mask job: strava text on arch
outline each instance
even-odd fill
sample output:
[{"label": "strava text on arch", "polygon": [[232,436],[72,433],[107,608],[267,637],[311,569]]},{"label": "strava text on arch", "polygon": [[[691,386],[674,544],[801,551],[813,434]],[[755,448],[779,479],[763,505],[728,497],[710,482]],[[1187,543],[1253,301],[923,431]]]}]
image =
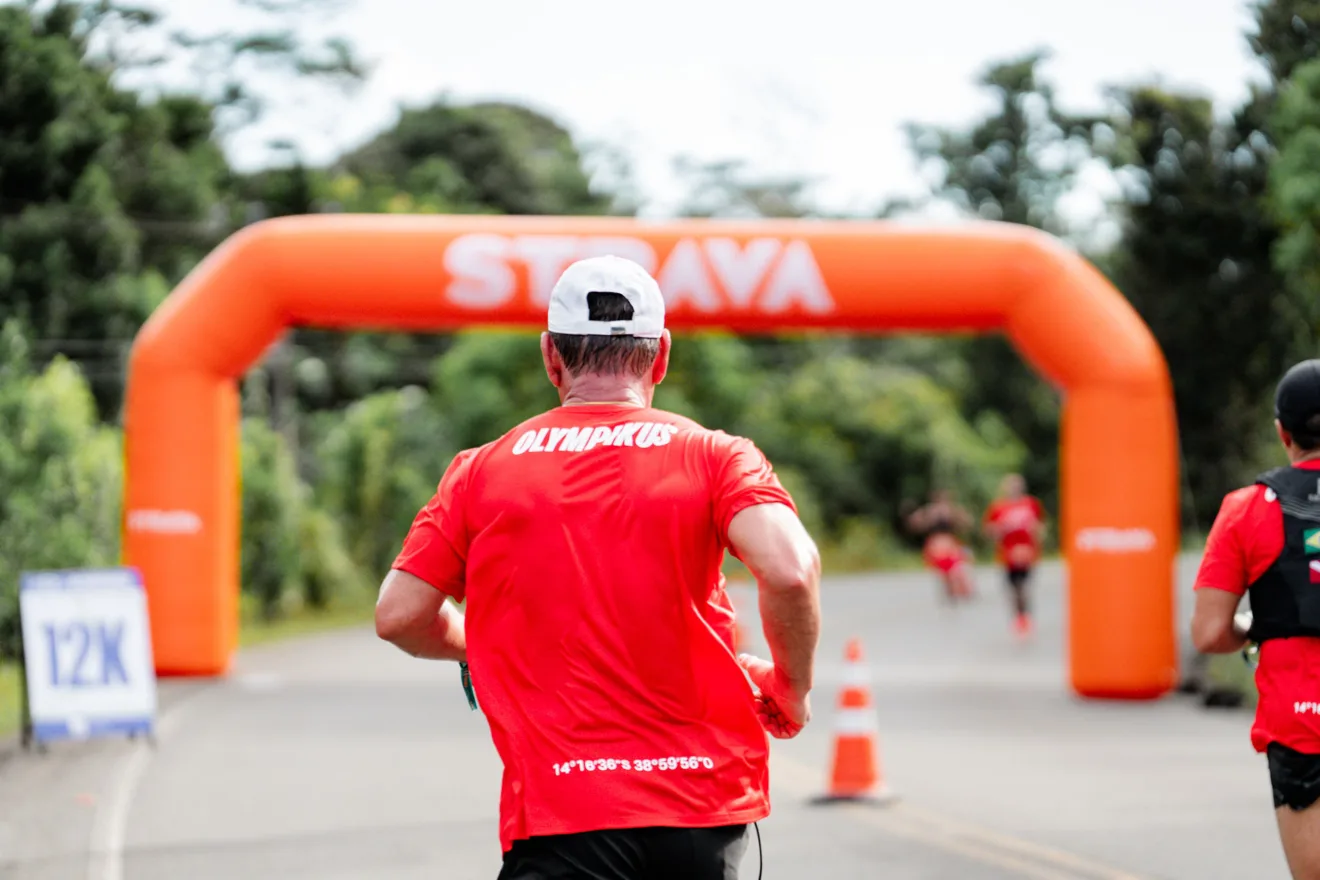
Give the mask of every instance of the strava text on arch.
[{"label": "strava text on arch", "polygon": [[496,309],[508,303],[519,290],[519,269],[524,270],[532,302],[539,306],[547,305],[553,284],[565,267],[576,260],[599,255],[614,255],[631,259],[656,276],[669,308],[689,307],[700,312],[715,312],[732,307],[774,314],[796,309],[818,314],[831,313],[837,308],[809,244],[804,239],[754,238],[741,243],[729,237],[681,238],[661,263],[653,246],[642,239],[623,236],[506,235],[474,233],[457,237],[444,249],[444,265],[451,278],[446,290],[448,300],[468,309]]}]

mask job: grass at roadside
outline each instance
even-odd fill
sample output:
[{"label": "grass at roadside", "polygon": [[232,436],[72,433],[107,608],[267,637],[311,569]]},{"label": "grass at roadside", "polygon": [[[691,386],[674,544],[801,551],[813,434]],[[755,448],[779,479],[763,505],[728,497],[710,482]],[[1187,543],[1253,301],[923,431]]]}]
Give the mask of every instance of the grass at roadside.
[{"label": "grass at roadside", "polygon": [[279,617],[272,620],[262,619],[254,603],[244,602],[241,610],[240,643],[243,647],[255,646],[296,636],[311,634],[351,626],[363,625],[372,622],[376,594],[372,591],[364,590],[346,597],[341,597],[324,609],[297,607],[287,610]]},{"label": "grass at roadside", "polygon": [[[325,609],[293,608],[275,620],[263,620],[253,607],[245,603],[241,611],[240,644],[246,648],[297,636],[370,623],[376,597],[373,592],[365,590],[358,594],[340,599]],[[0,738],[5,738],[17,731],[20,719],[20,680],[18,663],[0,662]]]},{"label": "grass at roadside", "polygon": [[0,662],[0,737],[4,737],[18,729],[20,714],[20,707],[19,668],[16,663]]}]

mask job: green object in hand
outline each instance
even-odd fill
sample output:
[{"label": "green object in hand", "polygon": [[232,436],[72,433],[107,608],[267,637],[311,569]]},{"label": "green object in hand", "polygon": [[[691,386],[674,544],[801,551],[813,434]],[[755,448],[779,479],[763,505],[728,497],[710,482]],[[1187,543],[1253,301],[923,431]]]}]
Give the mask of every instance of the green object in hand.
[{"label": "green object in hand", "polygon": [[460,661],[461,680],[471,711],[477,711],[479,707],[476,699],[474,690],[472,685],[470,671],[467,663]]}]

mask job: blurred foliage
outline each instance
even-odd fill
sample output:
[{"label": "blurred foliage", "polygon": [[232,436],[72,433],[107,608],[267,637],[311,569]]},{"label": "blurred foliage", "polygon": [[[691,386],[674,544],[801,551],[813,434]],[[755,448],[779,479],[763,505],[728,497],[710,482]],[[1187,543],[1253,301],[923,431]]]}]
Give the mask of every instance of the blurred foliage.
[{"label": "blurred foliage", "polygon": [[813,361],[792,375],[776,381],[767,376],[760,383],[738,431],[752,437],[777,465],[793,468],[812,486],[825,534],[840,534],[848,521],[869,518],[893,529],[901,524],[900,506],[907,500],[923,500],[932,485],[949,487],[962,502],[979,510],[992,499],[999,477],[1022,466],[1026,452],[1001,419],[986,413],[975,425],[965,420],[954,396],[927,376],[908,367],[888,365],[847,355]]},{"label": "blurred foliage", "polygon": [[241,464],[242,510],[241,582],[244,588],[258,598],[265,617],[274,617],[293,588],[299,569],[299,525],[305,500],[305,487],[299,478],[292,456],[280,436],[261,420],[245,419],[242,428]]},{"label": "blurred foliage", "polygon": [[244,590],[254,597],[264,618],[275,618],[289,602],[324,608],[333,596],[362,591],[368,582],[350,550],[342,520],[316,504],[310,487],[299,476],[292,453],[283,437],[260,419],[246,418],[242,427],[242,519],[241,580]]},{"label": "blurred foliage", "polygon": [[995,110],[967,129],[951,129],[909,124],[908,138],[915,156],[935,177],[934,192],[981,219],[1029,225],[1061,236],[1068,231],[1057,210],[1058,199],[1066,194],[1083,162],[1090,158],[1089,133],[1096,119],[1066,115],[1057,105],[1052,87],[1039,70],[1050,55],[1042,50],[987,67],[976,83],[990,95]]},{"label": "blurred foliage", "polygon": [[450,429],[419,388],[411,387],[375,394],[354,403],[336,417],[335,422],[317,448],[315,475],[318,497],[325,509],[343,529],[344,544],[354,562],[375,578],[382,576],[389,568],[416,513],[433,494],[445,466],[457,450],[449,439]]},{"label": "blurred foliage", "polygon": [[1291,329],[1299,348],[1312,342],[1320,330],[1320,171],[1320,60],[1305,62],[1296,68],[1292,79],[1282,90],[1270,119],[1271,130],[1277,141],[1278,153],[1270,168],[1268,191],[1270,209],[1283,230],[1273,252],[1276,270],[1288,279],[1291,304],[1296,308],[1295,320],[1281,329],[1286,333]]},{"label": "blurred foliage", "polygon": [[[1068,232],[1058,210],[1059,199],[1069,191],[1082,164],[1091,157],[1088,138],[1096,119],[1065,114],[1057,105],[1052,87],[1040,71],[1049,54],[1040,50],[1015,59],[988,66],[977,82],[991,96],[994,110],[964,130],[910,124],[908,134],[913,153],[933,180],[932,193],[976,218],[1033,226],[1062,236]],[[998,414],[1031,450],[1056,450],[1060,405],[1056,391],[1026,365],[1002,335],[992,334],[963,340],[952,355],[967,365],[967,385],[960,405],[970,419]],[[1057,454],[1031,456],[1023,466],[1029,486],[1053,508],[1057,494]]]},{"label": "blurred foliage", "polygon": [[442,416],[457,449],[471,448],[493,440],[523,421],[558,404],[556,393],[546,377],[539,348],[539,334],[528,332],[492,331],[471,331],[458,336],[453,346],[435,362],[433,399],[436,411]]},{"label": "blurred foliage", "polygon": [[73,363],[58,357],[38,373],[31,368],[26,343],[17,323],[9,321],[0,328],[0,450],[0,612],[0,657],[14,656],[18,641],[17,590],[21,571],[114,565],[118,558],[122,464],[119,433],[100,424],[88,386]]},{"label": "blurred foliage", "polygon": [[1124,183],[1122,243],[1113,256],[1110,269],[1116,281],[1152,329],[1169,362],[1176,399],[1185,472],[1195,504],[1188,512],[1188,525],[1205,525],[1212,519],[1224,494],[1242,483],[1258,453],[1255,426],[1271,419],[1271,390],[1295,349],[1294,327],[1281,315],[1282,282],[1271,266],[1270,255],[1276,233],[1263,205],[1269,147],[1250,106],[1222,125],[1215,120],[1210,102],[1197,96],[1172,94],[1154,87],[1137,87],[1115,93],[1114,146],[1107,156]]},{"label": "blurred foliage", "polygon": [[212,134],[211,109],[194,97],[178,96],[151,102],[111,84],[111,71],[89,62],[86,37],[75,5],[60,3],[42,15],[19,5],[0,7],[0,167],[0,316],[19,318],[45,348],[40,355],[64,354],[85,363],[103,413],[113,413],[119,402],[119,363],[124,347],[173,282],[219,240],[203,221],[216,203],[221,179],[229,170]]},{"label": "blurred foliage", "polygon": [[567,131],[547,117],[518,105],[495,103],[456,106],[443,102],[428,107],[404,110],[395,126],[341,159],[337,166],[361,184],[352,190],[354,197],[368,192],[391,201],[403,195],[404,201],[395,206],[399,212],[421,212],[568,215],[605,213],[610,200],[592,192],[579,151]]},{"label": "blurred foliage", "polygon": [[[1123,225],[1122,239],[1102,263],[1153,330],[1168,360],[1174,387],[1189,500],[1184,524],[1204,533],[1225,495],[1263,467],[1283,460],[1270,431],[1273,386],[1291,361],[1315,354],[1315,323],[1310,317],[1315,288],[1301,273],[1306,233],[1294,230],[1293,245],[1281,244],[1278,222],[1295,223],[1305,215],[1304,195],[1285,204],[1279,187],[1305,186],[1294,157],[1279,168],[1275,125],[1306,125],[1305,88],[1290,89],[1286,80],[1316,55],[1320,5],[1310,0],[1269,0],[1254,5],[1256,28],[1248,40],[1273,78],[1264,84],[1253,84],[1247,101],[1224,120],[1204,97],[1145,84],[1114,90],[1115,112],[1095,142],[1096,153],[1115,169],[1123,186],[1118,208]],[[1296,91],[1298,100],[1286,110],[1275,110],[1281,92]],[[1305,154],[1305,141],[1293,144],[1292,155]]]},{"label": "blurred foliage", "polygon": [[[15,575],[21,568],[106,564],[118,554],[120,468],[118,420],[127,347],[142,323],[200,258],[232,231],[267,217],[329,212],[599,215],[633,211],[640,204],[628,158],[599,145],[584,148],[558,121],[514,103],[443,101],[402,109],[393,124],[331,162],[312,166],[290,144],[272,144],[267,168],[244,174],[229,166],[225,141],[292,95],[342,94],[370,73],[346,40],[306,41],[305,34],[339,8],[335,0],[233,0],[243,14],[220,33],[181,33],[155,5],[98,1],[0,5],[0,426],[0,655],[12,650]],[[1320,0],[1257,1],[1249,41],[1269,75],[1241,106],[1219,114],[1204,97],[1141,82],[1113,90],[1104,115],[1071,115],[1055,99],[1043,50],[989,64],[975,82],[990,102],[985,113],[958,126],[909,125],[909,143],[929,193],[880,212],[892,217],[939,200],[969,217],[1032,225],[1096,249],[1094,230],[1070,228],[1060,207],[1084,170],[1107,166],[1122,184],[1111,214],[1121,227],[1117,243],[1090,254],[1148,322],[1166,354],[1174,383],[1188,486],[1187,525],[1205,528],[1224,493],[1278,458],[1269,429],[1270,389],[1289,359],[1315,353],[1320,277]],[[712,332],[679,335],[656,405],[755,440],[770,455],[832,565],[863,567],[911,559],[912,543],[898,528],[900,508],[941,485],[978,510],[1005,471],[1020,469],[1051,511],[1056,509],[1059,394],[1030,371],[1001,336],[867,338],[813,333],[750,338]],[[271,618],[294,605],[327,606],[370,589],[391,561],[409,523],[456,451],[486,442],[557,401],[542,371],[536,333],[476,330],[453,334],[337,332],[297,327],[243,381],[244,602]],[[741,161],[685,159],[675,164],[688,196],[678,212],[687,217],[821,217],[810,178],[761,176]]]},{"label": "blurred foliage", "polygon": [[1247,36],[1251,47],[1266,66],[1274,85],[1290,80],[1298,66],[1320,57],[1320,3],[1315,0],[1256,0],[1252,7],[1255,30]]},{"label": "blurred foliage", "polygon": [[272,92],[306,102],[314,92],[328,90],[337,97],[349,94],[364,82],[370,70],[346,38],[336,35],[310,41],[305,35],[308,22],[324,26],[345,4],[339,0],[229,0],[225,28],[201,33],[173,23],[167,4],[91,0],[87,2],[57,1],[51,14],[69,22],[91,47],[90,59],[95,66],[129,76],[141,90],[175,90],[181,78],[189,92],[205,102],[223,131],[234,132],[265,118],[272,108]]}]

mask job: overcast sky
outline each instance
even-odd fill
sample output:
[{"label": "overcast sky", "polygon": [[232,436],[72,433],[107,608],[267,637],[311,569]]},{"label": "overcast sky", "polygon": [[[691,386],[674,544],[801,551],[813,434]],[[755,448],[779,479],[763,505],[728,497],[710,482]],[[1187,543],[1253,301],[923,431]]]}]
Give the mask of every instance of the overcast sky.
[{"label": "overcast sky", "polygon": [[[908,120],[957,125],[987,107],[973,80],[987,62],[1046,46],[1055,52],[1048,69],[1065,108],[1095,109],[1103,85],[1158,77],[1167,85],[1200,90],[1226,109],[1245,95],[1247,80],[1261,76],[1243,38],[1251,19],[1244,0],[939,0],[935,2],[880,0],[742,0],[667,0],[663,3],[573,0],[355,0],[323,28],[348,36],[375,68],[368,86],[350,99],[291,102],[233,145],[234,159],[246,167],[266,160],[262,144],[274,136],[292,136],[309,161],[322,161],[392,122],[400,104],[419,104],[446,93],[458,99],[499,98],[524,102],[557,118],[582,141],[608,141],[630,153],[653,212],[661,212],[682,194],[669,164],[680,153],[702,159],[741,158],[766,173],[801,173],[819,179],[818,200],[832,209],[868,211],[888,196],[919,191],[900,126]],[[235,19],[226,2],[175,0],[158,4],[177,22],[208,28],[224,27]]]}]

